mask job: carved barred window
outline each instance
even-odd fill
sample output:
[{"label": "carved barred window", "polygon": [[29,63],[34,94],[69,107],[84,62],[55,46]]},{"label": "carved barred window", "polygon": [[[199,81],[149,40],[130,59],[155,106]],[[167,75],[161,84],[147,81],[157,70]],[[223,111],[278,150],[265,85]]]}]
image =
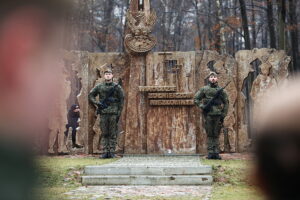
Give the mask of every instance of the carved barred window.
[{"label": "carved barred window", "polygon": [[178,62],[177,60],[165,60],[165,66],[167,67],[167,71],[170,73],[176,73],[178,70],[179,69]]}]

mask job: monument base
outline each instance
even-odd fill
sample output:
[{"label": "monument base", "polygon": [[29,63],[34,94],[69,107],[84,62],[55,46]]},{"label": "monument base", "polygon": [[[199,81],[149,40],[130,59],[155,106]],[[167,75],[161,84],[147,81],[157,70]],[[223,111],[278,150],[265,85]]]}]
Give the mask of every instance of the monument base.
[{"label": "monument base", "polygon": [[211,166],[201,165],[199,156],[191,156],[193,155],[185,156],[138,156],[126,156],[116,162],[100,166],[89,166],[85,167],[85,174],[82,178],[82,184],[85,185],[211,185],[213,180],[212,175],[211,177],[212,170]]}]

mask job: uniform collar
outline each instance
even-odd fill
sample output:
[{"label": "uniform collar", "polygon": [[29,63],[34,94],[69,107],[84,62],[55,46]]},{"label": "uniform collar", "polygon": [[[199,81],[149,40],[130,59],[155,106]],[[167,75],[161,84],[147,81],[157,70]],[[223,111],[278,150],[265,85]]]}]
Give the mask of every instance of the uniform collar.
[{"label": "uniform collar", "polygon": [[212,82],[209,83],[210,87],[216,88],[218,85],[217,81],[216,83],[210,83]]},{"label": "uniform collar", "polygon": [[105,85],[108,86],[112,86],[113,84],[113,82],[105,82]]}]

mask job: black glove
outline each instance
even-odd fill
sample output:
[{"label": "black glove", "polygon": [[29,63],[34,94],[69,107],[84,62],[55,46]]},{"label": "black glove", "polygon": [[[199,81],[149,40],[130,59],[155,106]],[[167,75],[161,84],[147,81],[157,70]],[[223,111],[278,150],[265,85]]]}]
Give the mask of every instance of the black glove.
[{"label": "black glove", "polygon": [[117,120],[117,124],[118,123],[121,115],[121,112],[118,112],[116,120]]},{"label": "black glove", "polygon": [[220,123],[223,124],[224,122],[224,120],[226,116],[223,114],[221,116]]},{"label": "black glove", "polygon": [[108,106],[107,105],[100,102],[98,104],[97,102],[97,107],[100,109],[106,109]]}]

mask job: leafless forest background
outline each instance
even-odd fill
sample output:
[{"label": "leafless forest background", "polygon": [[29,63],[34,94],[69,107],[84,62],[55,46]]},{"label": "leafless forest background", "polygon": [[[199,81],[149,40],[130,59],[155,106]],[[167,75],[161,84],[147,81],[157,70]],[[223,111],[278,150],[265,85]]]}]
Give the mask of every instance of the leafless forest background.
[{"label": "leafless forest background", "polygon": [[[151,8],[156,11],[158,18],[153,33],[158,38],[158,44],[153,51],[184,51],[207,50],[216,50],[220,52],[233,55],[236,51],[244,49],[261,48],[269,48],[284,49],[293,59],[290,68],[291,71],[300,71],[299,46],[299,36],[300,2],[296,0],[151,0]],[[71,31],[66,38],[66,45],[68,50],[77,50],[95,52],[121,52],[124,50],[123,39],[126,21],[126,13],[129,4],[129,0],[73,0],[73,13],[68,16],[67,23]]]}]

